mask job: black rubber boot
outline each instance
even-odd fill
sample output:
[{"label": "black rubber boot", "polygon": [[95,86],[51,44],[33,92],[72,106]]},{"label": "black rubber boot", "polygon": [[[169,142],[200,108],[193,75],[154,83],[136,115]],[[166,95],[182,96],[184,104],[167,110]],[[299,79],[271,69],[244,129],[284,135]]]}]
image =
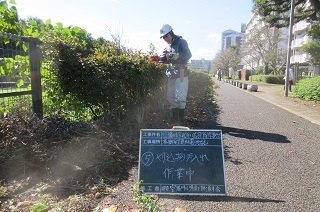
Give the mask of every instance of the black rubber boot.
[{"label": "black rubber boot", "polygon": [[174,122],[178,122],[179,120],[179,108],[173,108],[172,111],[172,121]]},{"label": "black rubber boot", "polygon": [[185,109],[179,109],[179,122],[182,123],[184,122],[184,115]]}]

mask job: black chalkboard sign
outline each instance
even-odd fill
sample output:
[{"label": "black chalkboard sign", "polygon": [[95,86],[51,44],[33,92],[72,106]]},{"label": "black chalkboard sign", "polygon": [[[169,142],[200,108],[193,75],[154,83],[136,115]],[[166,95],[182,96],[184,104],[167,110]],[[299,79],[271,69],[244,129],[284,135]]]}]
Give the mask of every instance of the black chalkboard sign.
[{"label": "black chalkboard sign", "polygon": [[139,167],[139,181],[142,181],[140,187],[145,193],[156,194],[202,195],[226,195],[225,170],[222,134],[221,130],[178,130],[174,129],[170,130],[156,129],[141,129],[140,134]]}]

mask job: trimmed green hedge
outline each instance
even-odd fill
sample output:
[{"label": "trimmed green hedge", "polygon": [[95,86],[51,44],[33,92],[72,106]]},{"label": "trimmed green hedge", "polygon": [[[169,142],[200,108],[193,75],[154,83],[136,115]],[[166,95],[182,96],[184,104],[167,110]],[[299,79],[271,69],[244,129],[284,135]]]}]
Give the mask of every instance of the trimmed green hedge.
[{"label": "trimmed green hedge", "polygon": [[303,98],[315,101],[320,101],[320,76],[316,76],[318,77],[306,77],[302,79],[297,82],[294,88],[295,96],[301,98]]},{"label": "trimmed green hedge", "polygon": [[104,114],[121,120],[124,117],[135,108],[151,99],[157,98],[154,92],[164,89],[162,81],[165,75],[165,65],[152,61],[149,57],[138,52],[131,54],[121,51],[116,52],[116,47],[111,45],[104,49],[97,49],[94,54],[90,54],[77,47],[71,47],[62,43],[57,43],[55,47],[57,50],[55,61],[56,67],[53,72],[56,76],[57,85],[50,97],[55,97],[62,106],[68,105],[81,113],[85,108],[89,108],[92,113],[91,116],[100,116]]},{"label": "trimmed green hedge", "polygon": [[276,84],[284,84],[284,80],[283,77],[285,76],[277,75],[253,75],[249,77],[249,79],[250,81],[252,77],[252,81],[265,82],[265,83]]}]

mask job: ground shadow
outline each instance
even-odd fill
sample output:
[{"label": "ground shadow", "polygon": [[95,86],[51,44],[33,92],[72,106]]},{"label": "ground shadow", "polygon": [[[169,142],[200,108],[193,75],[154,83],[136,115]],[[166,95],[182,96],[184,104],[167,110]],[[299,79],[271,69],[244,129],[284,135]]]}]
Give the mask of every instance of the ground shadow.
[{"label": "ground shadow", "polygon": [[[219,123],[219,117],[222,110],[216,100],[215,94],[211,102],[215,104],[207,104],[207,107],[201,107],[206,109],[203,114],[199,115],[203,118],[201,119],[197,119],[202,121],[196,124],[197,129],[217,129],[222,131],[223,135],[229,135],[234,137],[247,139],[250,140],[259,140],[267,142],[281,143],[285,144],[287,143],[291,143],[286,136],[280,134],[274,133],[270,133],[259,131],[224,126]],[[224,158],[229,161],[237,165],[242,164],[241,160],[234,158],[230,157],[232,149],[233,148],[224,143]],[[192,124],[190,128],[193,128]]]},{"label": "ground shadow", "polygon": [[263,198],[256,198],[246,197],[226,196],[199,196],[189,195],[181,196],[163,195],[165,196],[161,196],[161,197],[169,199],[182,199],[188,201],[196,201],[203,202],[207,201],[220,202],[256,202],[265,203],[269,202],[276,203],[283,203],[286,201],[282,200],[278,200]]},{"label": "ground shadow", "polygon": [[259,140],[268,142],[283,143],[291,143],[286,136],[280,134],[274,133],[270,133],[259,131],[245,129],[237,128],[230,127],[221,125],[218,121],[218,118],[221,112],[221,111],[220,107],[216,104],[212,104],[209,108],[211,109],[206,111],[206,118],[201,121],[201,122],[197,124],[198,129],[213,129],[222,130],[222,134],[227,134],[232,136],[235,137],[243,138],[251,140]]},{"label": "ground shadow", "polygon": [[283,143],[291,143],[286,136],[280,134],[274,133],[269,133],[258,131],[243,129],[239,128],[235,128],[224,126],[216,126],[216,128],[222,130],[223,135],[224,134],[228,134],[234,137],[245,138],[245,139],[254,140],[259,140],[268,142]]}]

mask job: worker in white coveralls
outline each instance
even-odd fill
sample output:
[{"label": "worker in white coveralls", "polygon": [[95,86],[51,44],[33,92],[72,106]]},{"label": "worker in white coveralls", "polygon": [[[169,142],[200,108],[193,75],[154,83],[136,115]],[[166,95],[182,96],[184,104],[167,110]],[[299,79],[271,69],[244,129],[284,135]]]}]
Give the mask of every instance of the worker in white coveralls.
[{"label": "worker in white coveralls", "polygon": [[168,82],[167,99],[170,104],[170,108],[172,112],[173,123],[183,123],[186,104],[186,100],[188,91],[188,72],[187,65],[188,61],[192,56],[191,52],[186,41],[180,36],[174,34],[172,27],[168,24],[163,24],[160,30],[160,38],[163,38],[169,45],[164,51],[166,61],[169,65],[166,73],[168,77]]}]

